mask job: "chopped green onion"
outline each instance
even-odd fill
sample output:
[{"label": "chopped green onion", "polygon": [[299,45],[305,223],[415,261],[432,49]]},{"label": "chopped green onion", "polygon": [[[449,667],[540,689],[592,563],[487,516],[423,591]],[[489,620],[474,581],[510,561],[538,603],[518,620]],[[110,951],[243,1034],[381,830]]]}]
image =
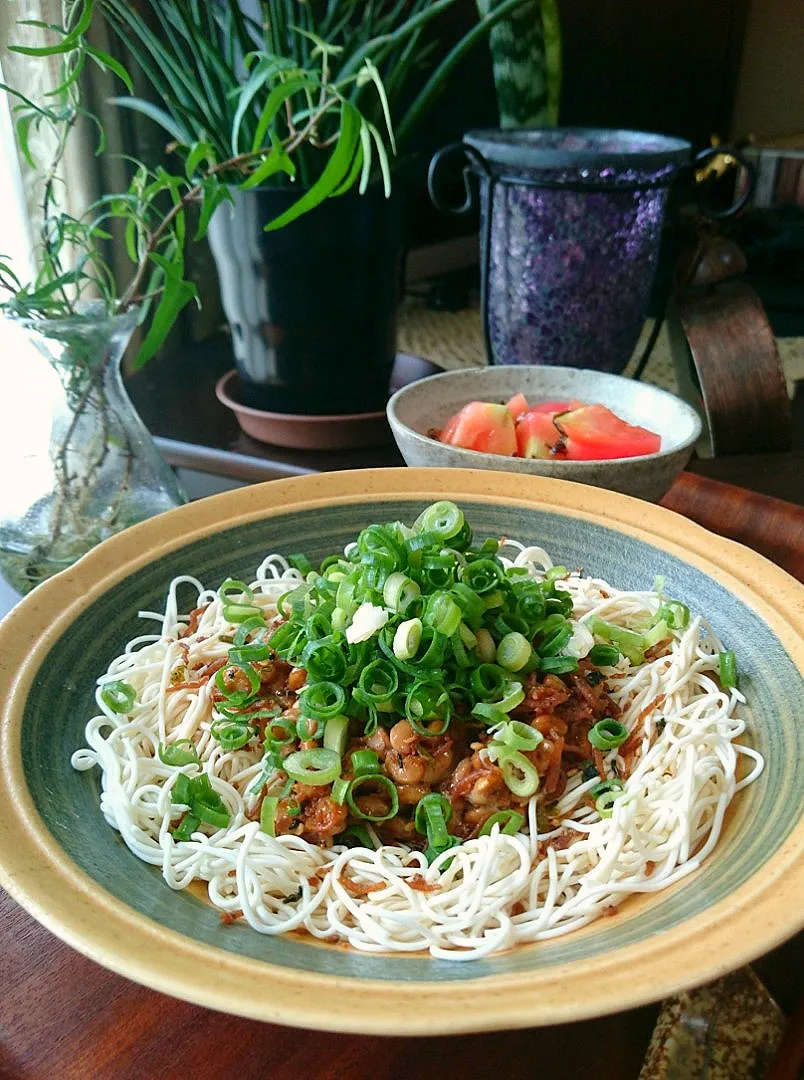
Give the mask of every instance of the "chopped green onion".
[{"label": "chopped green onion", "polygon": [[289,566],[299,571],[305,578],[309,573],[313,571],[313,567],[306,555],[302,553],[294,553],[287,556],[287,561]]},{"label": "chopped green onion", "polygon": [[520,797],[529,797],[536,793],[539,787],[539,774],[534,765],[519,751],[503,746],[497,752],[496,761],[501,770],[506,785],[512,793]]},{"label": "chopped green onion", "polygon": [[413,527],[418,533],[432,533],[437,541],[449,540],[458,535],[464,526],[464,514],[454,502],[443,500],[435,503],[426,508],[415,521]]},{"label": "chopped green onion", "polygon": [[557,580],[564,579],[569,576],[569,572],[566,566],[558,565],[549,569],[545,574],[544,580],[552,585]]},{"label": "chopped green onion", "polygon": [[522,633],[514,631],[506,634],[498,644],[496,652],[497,663],[502,667],[510,671],[519,671],[525,666],[530,658],[532,651],[531,645]]},{"label": "chopped green onion", "polygon": [[601,644],[597,644],[589,651],[588,658],[592,664],[599,667],[610,666],[615,666],[618,662],[620,658],[620,653],[616,646]]},{"label": "chopped green onion", "polygon": [[210,732],[224,751],[228,752],[237,750],[243,747],[253,738],[254,730],[250,724],[234,722],[228,719],[219,719],[213,721],[210,728]]},{"label": "chopped green onion", "polygon": [[218,809],[201,802],[194,803],[193,809],[199,820],[216,828],[226,828],[230,822],[231,816],[228,810],[224,809]]},{"label": "chopped green onion", "polygon": [[446,797],[437,793],[432,793],[422,797],[416,805],[414,816],[414,825],[419,834],[426,835],[428,831],[427,824],[427,817],[429,813],[440,813],[441,817],[445,824],[448,824],[452,816],[452,805]]},{"label": "chopped green onion", "polygon": [[426,602],[422,620],[425,625],[429,625],[436,631],[448,637],[452,636],[458,629],[462,620],[462,613],[460,607],[447,592],[439,591],[430,595]]},{"label": "chopped green onion", "polygon": [[[459,838],[452,835],[448,834],[445,840],[442,844],[435,845],[431,844],[425,850],[425,856],[429,865],[431,865],[442,855],[447,851],[455,847],[460,846],[461,842]],[[452,858],[445,861],[441,869],[446,869],[452,861]]]},{"label": "chopped green onion", "polygon": [[301,712],[305,715],[315,719],[325,720],[341,713],[346,702],[345,692],[341,686],[335,682],[322,680],[317,682],[307,684],[299,694],[298,701]]},{"label": "chopped green onion", "polygon": [[352,848],[357,846],[365,848],[369,850],[376,850],[376,846],[372,840],[366,828],[358,824],[353,824],[340,835],[339,840],[346,846]]},{"label": "chopped green onion", "polygon": [[351,759],[353,772],[356,779],[365,776],[375,774],[381,771],[381,766],[377,752],[367,749],[353,751]]},{"label": "chopped green onion", "polygon": [[284,759],[282,767],[289,777],[296,782],[314,786],[324,786],[330,784],[341,775],[341,757],[333,750],[322,747],[294,752]]},{"label": "chopped green onion", "polygon": [[537,648],[539,656],[545,658],[557,656],[568,645],[573,633],[573,628],[569,621],[563,615],[550,616],[548,620],[556,620],[544,634]]},{"label": "chopped green onion", "polygon": [[479,835],[484,836],[491,835],[492,829],[494,825],[499,825],[501,833],[508,835],[515,835],[523,828],[525,820],[524,816],[518,812],[510,809],[493,813],[484,823],[480,831]]},{"label": "chopped green onion", "polygon": [[624,656],[634,665],[638,665],[644,663],[644,643],[642,635],[622,627],[594,618],[588,628],[597,636],[603,638],[605,642],[616,645]]},{"label": "chopped green onion", "polygon": [[371,662],[363,670],[360,675],[357,688],[353,691],[353,695],[364,704],[371,703],[377,705],[390,701],[399,688],[399,679],[396,669],[384,659],[379,659]]},{"label": "chopped green onion", "polygon": [[322,722],[306,716],[301,716],[296,723],[297,735],[302,741],[318,739]]},{"label": "chopped green onion", "polygon": [[736,661],[736,656],[733,650],[724,650],[719,655],[719,670],[720,682],[723,689],[731,690],[738,687],[739,680]]},{"label": "chopped green onion", "polygon": [[471,685],[476,697],[482,700],[495,701],[507,692],[510,677],[510,673],[494,664],[488,663],[482,663],[473,670],[470,677]]},{"label": "chopped green onion", "polygon": [[225,603],[223,609],[223,615],[225,620],[233,624],[237,624],[252,620],[261,614],[261,609],[255,605],[234,603]]},{"label": "chopped green onion", "polygon": [[415,657],[421,643],[422,631],[422,623],[420,619],[415,618],[402,622],[396,629],[393,640],[393,653],[399,660],[409,660]]},{"label": "chopped green onion", "polygon": [[688,626],[690,618],[690,611],[688,606],[679,601],[670,600],[666,600],[664,604],[660,607],[655,618],[657,622],[664,620],[670,629],[678,629],[683,630]]},{"label": "chopped green onion", "polygon": [[173,838],[180,841],[189,841],[195,831],[197,831],[200,821],[199,817],[191,813],[185,814],[180,823],[172,832]]},{"label": "chopped green onion", "polygon": [[671,636],[667,623],[662,619],[643,633],[643,643],[645,648],[648,649],[667,639]]},{"label": "chopped green onion", "polygon": [[323,637],[308,642],[302,651],[300,659],[300,665],[307,670],[308,681],[313,682],[322,680],[341,681],[347,672],[347,659],[340,642],[334,634],[328,634]]},{"label": "chopped green onion", "polygon": [[[425,736],[435,736],[443,734],[450,725],[452,706],[449,694],[441,684],[421,680],[414,683],[405,698],[405,715],[414,730]],[[429,728],[424,725],[440,722],[438,728]]]},{"label": "chopped green onion", "polygon": [[532,751],[543,741],[544,737],[537,729],[520,721],[508,720],[500,732],[495,735],[495,739],[516,750]]},{"label": "chopped green onion", "polygon": [[[296,740],[297,736],[296,726],[291,720],[275,717],[271,717],[269,722],[265,728],[265,743],[279,746],[288,745]],[[248,716],[252,721],[260,716],[260,713],[253,713]],[[277,736],[277,730],[281,733]]]},{"label": "chopped green onion", "polygon": [[494,661],[496,656],[496,645],[490,632],[486,628],[481,628],[477,633],[477,640],[476,651],[480,661],[488,663]]},{"label": "chopped green onion", "polygon": [[[350,783],[346,801],[349,808],[356,817],[374,822],[384,821],[395,817],[399,809],[399,799],[397,791],[391,780],[383,773],[368,775],[355,779]],[[362,785],[378,785],[385,790],[389,800],[389,808],[385,814],[371,814],[363,811],[356,802],[356,798]]]},{"label": "chopped green onion", "polygon": [[503,698],[493,703],[501,710],[507,713],[521,704],[525,697],[525,692],[520,682],[512,680],[503,689]]},{"label": "chopped green onion", "polygon": [[[214,679],[215,685],[230,706],[239,707],[249,702],[259,689],[261,679],[255,669],[248,664],[244,665],[232,664],[217,670]],[[227,673],[231,670],[237,670],[245,675],[249,684],[249,690],[235,687],[230,689],[226,684]]]},{"label": "chopped green onion", "polygon": [[249,634],[266,630],[267,626],[262,615],[254,616],[240,623],[234,635],[233,641],[234,647],[240,647],[246,644],[248,639]]},{"label": "chopped green onion", "polygon": [[385,606],[397,612],[402,613],[421,596],[421,588],[416,582],[400,571],[396,571],[387,578],[383,587],[383,601]]},{"label": "chopped green onion", "polygon": [[221,585],[218,590],[218,597],[225,603],[230,601],[235,597],[239,597],[245,595],[250,602],[254,599],[254,594],[252,589],[245,582],[235,579],[226,579]]},{"label": "chopped green onion", "polygon": [[347,716],[340,714],[325,720],[323,743],[324,748],[335,752],[341,758],[347,749],[349,721]]},{"label": "chopped green onion", "polygon": [[595,786],[590,793],[595,800],[595,807],[601,818],[607,818],[612,816],[612,807],[614,802],[624,794],[624,786],[621,780],[614,778]]},{"label": "chopped green onion", "polygon": [[333,782],[330,798],[338,805],[343,805],[349,789],[350,781],[340,777]]},{"label": "chopped green onion", "polygon": [[161,761],[165,764],[172,766],[183,766],[189,764],[199,764],[198,754],[195,746],[190,739],[184,738],[166,746],[160,742],[158,748],[158,754]]},{"label": "chopped green onion", "polygon": [[545,674],[554,674],[558,675],[571,673],[579,669],[579,664],[577,658],[566,656],[549,656],[539,660],[539,669]]},{"label": "chopped green onion", "polygon": [[272,837],[276,837],[276,814],[278,805],[280,800],[276,797],[272,796],[264,796],[260,810],[260,830],[268,835]]},{"label": "chopped green onion", "polygon": [[260,642],[252,642],[242,646],[229,649],[228,663],[242,666],[247,663],[263,661],[268,659],[270,655],[270,650],[267,644]]},{"label": "chopped green onion", "polygon": [[473,707],[471,711],[473,715],[484,721],[487,725],[492,726],[505,725],[508,721],[508,715],[497,706],[488,703],[478,702]]},{"label": "chopped green onion", "polygon": [[[467,564],[462,570],[460,576],[461,581],[470,587],[479,595],[488,594],[504,579],[504,569],[499,559],[481,558]],[[497,598],[502,603],[502,593],[499,598],[495,597],[495,606],[499,606],[496,602]]]},{"label": "chopped green onion", "polygon": [[588,733],[588,738],[591,745],[600,750],[608,750],[618,747],[628,739],[628,730],[622,723],[611,718],[605,718],[594,725]]},{"label": "chopped green onion", "polygon": [[102,700],[112,712],[119,714],[126,714],[130,712],[136,700],[136,692],[131,685],[123,681],[113,681],[103,685],[100,691],[100,696]]},{"label": "chopped green onion", "polygon": [[176,778],[175,782],[171,790],[171,800],[174,804],[189,805],[191,800],[192,787],[191,786],[191,778],[184,774],[179,774]]}]

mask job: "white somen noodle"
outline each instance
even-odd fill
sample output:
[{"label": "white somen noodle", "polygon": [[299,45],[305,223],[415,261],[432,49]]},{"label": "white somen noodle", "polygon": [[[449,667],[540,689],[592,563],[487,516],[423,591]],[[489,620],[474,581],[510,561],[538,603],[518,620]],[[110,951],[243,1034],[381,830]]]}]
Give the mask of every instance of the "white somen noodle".
[{"label": "white somen noodle", "polygon": [[[755,750],[736,741],[746,728],[737,710],[746,703],[738,690],[723,691],[717,678],[720,643],[705,619],[694,615],[684,629],[674,631],[668,652],[635,668],[623,657],[607,679],[609,693],[622,710],[621,722],[642,741],[628,772],[617,748],[603,754],[607,765],[628,778],[608,817],[602,819],[587,796],[600,777],[584,781],[580,769],[571,777],[550,818],[551,831],[539,833],[536,796],[530,800],[526,828],[511,837],[497,827],[444,853],[429,867],[423,852],[388,844],[376,848],[319,847],[294,835],[267,836],[251,818],[259,796],[248,792],[262,772],[262,748],[250,745],[226,753],[211,734],[213,681],[168,692],[177,664],[195,667],[227,657],[235,627],[224,619],[222,599],[190,576],[172,581],[163,613],[141,612],[142,617],[160,623],[159,633],[135,637],[99,680],[96,699],[101,712],[86,725],[86,747],[73,754],[72,764],[81,771],[98,765],[102,773],[101,811],[136,856],[160,868],[166,883],[178,891],[194,881],[206,882],[211,902],[229,916],[242,916],[255,931],[270,935],[300,929],[320,939],[344,941],[365,952],[422,951],[450,960],[472,960],[520,942],[533,942],[568,933],[613,910],[630,894],[659,891],[695,871],[712,851],[721,833],[725,811],[736,792],[759,776],[764,762]],[[232,815],[227,828],[207,827],[178,842],[170,832],[177,816],[170,794],[178,773],[196,774],[195,764],[179,768],[162,763],[157,747],[190,738],[213,787]],[[571,593],[577,626],[573,639],[584,643],[584,625],[595,616],[626,627],[650,621],[663,602],[658,592],[625,592],[575,572],[559,585]],[[280,555],[271,555],[259,566],[253,586],[255,603],[271,616],[278,598],[303,579]],[[552,564],[544,550],[508,541],[502,553],[539,579]],[[136,702],[127,716],[115,713],[100,696],[103,685],[123,679],[136,691]],[[197,606],[207,605],[194,631],[187,634],[188,616],[179,610],[177,593],[188,586],[198,592]],[[570,828],[574,839],[565,846],[549,843]],[[739,757],[750,759],[746,776],[738,781]],[[357,896],[348,883],[376,887]]]}]

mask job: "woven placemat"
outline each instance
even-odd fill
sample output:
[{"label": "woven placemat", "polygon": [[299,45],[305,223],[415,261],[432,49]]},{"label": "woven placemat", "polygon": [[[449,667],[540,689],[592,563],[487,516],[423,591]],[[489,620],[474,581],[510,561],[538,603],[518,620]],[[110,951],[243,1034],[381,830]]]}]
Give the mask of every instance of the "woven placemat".
[{"label": "woven placemat", "polygon": [[[485,366],[486,358],[479,310],[468,309],[454,312],[429,309],[421,299],[408,296],[400,308],[398,325],[398,346],[400,351],[426,359],[448,370]],[[643,376],[643,380],[674,392],[678,389],[666,329],[662,328]],[[777,344],[792,398],[796,381],[804,379],[804,337],[778,339]],[[626,376],[632,374],[652,329],[653,320],[647,319],[633,357],[625,369]]]}]

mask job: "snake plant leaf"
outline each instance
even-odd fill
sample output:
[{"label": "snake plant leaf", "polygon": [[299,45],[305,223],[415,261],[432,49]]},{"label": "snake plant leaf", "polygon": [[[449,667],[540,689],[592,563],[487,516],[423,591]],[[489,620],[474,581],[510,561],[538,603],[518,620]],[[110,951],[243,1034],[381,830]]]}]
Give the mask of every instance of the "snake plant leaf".
[{"label": "snake plant leaf", "polygon": [[[489,40],[501,127],[538,127],[556,123],[560,85],[560,40],[558,16],[555,0],[525,0],[527,1],[491,30]],[[478,11],[484,17],[500,6],[497,0],[476,0]]]}]

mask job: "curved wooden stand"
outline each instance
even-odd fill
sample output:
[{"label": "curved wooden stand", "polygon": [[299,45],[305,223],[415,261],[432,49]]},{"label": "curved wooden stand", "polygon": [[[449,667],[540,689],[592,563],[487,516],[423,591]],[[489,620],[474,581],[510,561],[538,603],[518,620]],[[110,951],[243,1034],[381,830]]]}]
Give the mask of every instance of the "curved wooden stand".
[{"label": "curved wooden stand", "polygon": [[712,456],[790,450],[792,441],[791,408],[775,338],[758,296],[747,283],[731,280],[705,289],[684,291],[670,301],[667,312],[668,333],[681,396],[698,408],[708,429]]}]

